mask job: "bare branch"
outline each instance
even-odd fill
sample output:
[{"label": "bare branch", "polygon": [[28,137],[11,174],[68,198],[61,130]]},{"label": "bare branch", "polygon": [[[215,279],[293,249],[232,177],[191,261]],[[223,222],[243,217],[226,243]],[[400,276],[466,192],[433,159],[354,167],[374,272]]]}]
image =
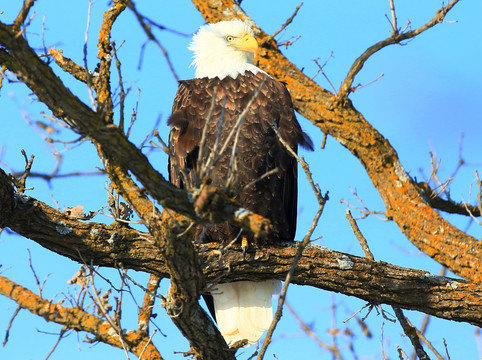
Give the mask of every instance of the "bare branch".
[{"label": "bare branch", "polygon": [[316,333],[312,329],[310,326],[306,324],[296,311],[292,308],[288,302],[284,302],[286,307],[291,313],[299,323],[303,331],[315,341],[320,347],[330,351],[335,358],[342,360],[342,357],[339,351],[338,347],[324,343]]},{"label": "bare branch", "polygon": [[405,317],[402,311],[399,307],[393,307],[398,320],[402,327],[405,333],[409,338],[412,343],[413,347],[414,347],[418,357],[421,360],[430,360],[429,356],[425,352],[421,344],[415,328],[410,324]]},{"label": "bare branch", "polygon": [[[304,250],[292,279],[293,283],[334,291],[375,303],[385,303],[423,312],[447,319],[481,325],[482,293],[479,286],[473,283],[438,276],[422,271],[403,268],[330,250],[326,248],[309,245]],[[91,258],[97,266],[115,267],[122,262],[124,268],[153,273],[161,277],[170,276],[160,248],[149,235],[132,229],[76,220],[31,198],[20,197],[8,218],[0,218],[0,223],[21,235],[31,239],[63,256],[82,262],[79,253],[89,262]],[[202,260],[204,276],[208,283],[217,281],[228,282],[244,280],[243,274],[249,273],[253,281],[285,279],[298,248],[295,244],[271,246],[261,249],[255,249],[244,257],[241,247],[235,246],[223,255],[224,263],[231,266],[220,265],[214,253],[219,253],[219,243],[203,244]],[[136,258],[129,257],[129,249],[135,249]],[[8,202],[0,202],[1,207],[8,206]],[[397,282],[397,287],[393,288],[393,281]],[[253,268],[260,270],[253,274]],[[359,286],[360,282],[364,283],[363,287]],[[3,195],[0,190],[0,200]],[[447,307],[452,308],[448,313]],[[0,215],[7,214],[0,211]]]},{"label": "bare branch", "polygon": [[366,257],[370,260],[374,260],[374,257],[370,250],[366,239],[361,232],[358,226],[349,209],[346,209],[346,216],[348,220],[349,221],[353,231],[357,238],[360,244],[361,245]]},{"label": "bare branch", "polygon": [[330,55],[324,63],[323,65],[320,65],[317,58],[313,60],[318,67],[319,68],[318,72],[311,78],[314,79],[317,75],[317,74],[321,72],[321,73],[325,78],[328,82],[331,88],[336,95],[337,92],[335,88],[332,83],[328,77],[325,73],[323,69],[326,65],[332,56],[333,54],[333,52],[331,52]]},{"label": "bare branch", "polygon": [[78,80],[87,84],[91,81],[95,81],[96,80],[95,76],[93,79],[92,77],[85,68],[77,64],[72,60],[63,56],[62,50],[53,49],[49,49],[48,52],[54,59],[57,65],[61,67],[65,71],[72,75]]},{"label": "bare branch", "polygon": [[22,6],[22,8],[16,18],[12,26],[18,31],[25,21],[29,13],[35,2],[35,0],[25,0]]},{"label": "bare branch", "polygon": [[[342,102],[346,100],[348,96],[353,90],[352,85],[355,77],[362,68],[367,60],[374,54],[386,46],[399,43],[403,41],[414,37],[443,21],[446,15],[459,0],[452,0],[452,1],[438,10],[435,15],[430,21],[416,29],[410,31],[399,33],[396,27],[396,20],[394,6],[392,13],[393,18],[392,25],[394,28],[392,36],[377,43],[368,48],[352,65],[338,93],[338,100]],[[393,5],[393,1],[391,1],[391,5]]]},{"label": "bare branch", "polygon": [[[167,29],[160,25],[156,24],[146,17],[138,12],[133,1],[127,0],[127,6],[132,10],[145,33],[148,39],[149,40],[154,42],[158,47],[161,51],[165,58],[172,74],[177,82],[180,80],[175,70],[168,53],[166,49],[162,45],[155,35],[153,33],[150,25],[154,24],[157,27],[163,30]],[[181,33],[175,32],[179,35],[186,35]]]},{"label": "bare branch", "polygon": [[328,199],[328,194],[323,196],[318,185],[314,183],[308,164],[303,159],[299,158],[296,152],[291,147],[282,137],[276,125],[273,120],[272,126],[279,140],[287,151],[300,163],[316,197],[319,205],[317,212],[313,219],[310,227],[303,239],[298,245],[297,251],[291,263],[289,272],[286,276],[281,292],[279,296],[278,305],[273,321],[268,329],[266,337],[261,348],[257,359],[262,360],[266,352],[268,346],[271,342],[272,335],[282,315],[282,311],[285,300],[288,287],[294,275],[296,269],[304,250],[311,240],[311,237],[317,225],[323,211],[325,204]]},{"label": "bare branch", "polygon": [[282,25],[283,26],[270,36],[272,38],[273,38],[286,28],[293,20],[296,16],[298,12],[303,4],[304,3],[300,3],[296,8],[294,12],[291,17],[287,19],[287,21]]},{"label": "bare branch", "polygon": [[56,342],[53,347],[49,353],[45,358],[44,360],[48,360],[53,353],[56,349],[60,342],[64,337],[66,332],[67,332],[68,328],[67,326],[63,326],[59,334],[59,336]]},{"label": "bare branch", "polygon": [[431,189],[429,185],[425,182],[419,182],[417,185],[419,186],[421,194],[430,206],[436,209],[449,213],[477,217],[481,217],[481,210],[478,205],[473,205],[465,203],[458,203],[452,200],[448,199],[444,199],[438,195],[438,194],[435,190]]},{"label": "bare branch", "polygon": [[23,307],[18,306],[10,319],[10,320],[7,327],[4,340],[2,345],[3,345],[4,348],[7,343],[9,338],[11,328],[16,317],[22,308]]},{"label": "bare branch", "polygon": [[391,20],[392,30],[392,35],[397,35],[399,32],[397,23],[397,19],[395,11],[394,0],[389,0],[391,13],[392,21]]},{"label": "bare branch", "polygon": [[19,193],[23,195],[26,190],[30,190],[26,187],[26,182],[27,178],[30,174],[31,169],[33,164],[34,156],[35,155],[31,155],[30,159],[27,158],[26,152],[22,149],[21,152],[24,157],[25,161],[25,169],[19,179],[14,176],[11,177],[12,180]]}]

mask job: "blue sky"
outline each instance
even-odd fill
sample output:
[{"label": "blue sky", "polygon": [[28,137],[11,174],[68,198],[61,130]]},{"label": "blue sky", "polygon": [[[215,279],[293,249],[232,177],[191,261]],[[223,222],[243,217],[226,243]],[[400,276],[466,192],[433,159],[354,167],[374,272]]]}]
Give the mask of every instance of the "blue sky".
[{"label": "blue sky", "polygon": [[[439,176],[444,180],[451,175],[458,162],[460,147],[466,164],[459,171],[451,187],[451,197],[461,201],[475,198],[475,171],[482,168],[480,135],[482,131],[482,116],[480,112],[482,45],[479,38],[482,2],[464,0],[453,9],[444,22],[411,41],[384,49],[372,57],[354,81],[365,85],[383,74],[382,78],[350,95],[354,105],[394,146],[407,173],[423,181],[430,172],[430,152],[434,152],[441,161]],[[319,58],[321,63],[333,54],[324,70],[336,88],[341,83],[353,61],[368,47],[389,35],[390,26],[384,14],[389,14],[388,1],[335,1],[305,2],[292,24],[276,38],[281,42],[301,36],[293,45],[281,51],[309,76],[315,76],[317,68],[313,60]],[[358,160],[332,138],[328,139],[326,149],[320,150],[321,134],[308,121],[298,116],[303,127],[313,138],[317,150],[313,153],[300,152],[310,164],[315,179],[324,191],[330,191],[330,200],[315,232],[316,243],[340,251],[363,255],[361,250],[345,219],[345,206],[340,199],[358,206],[353,189],[371,210],[384,210],[383,204]],[[138,145],[156,125],[165,140],[168,133],[166,122],[177,86],[159,49],[152,42],[145,47],[141,67],[139,57],[145,38],[132,14],[126,9],[114,26],[113,37],[119,49],[125,87],[131,89],[126,104],[126,116],[137,106],[137,120],[133,127],[131,140]],[[374,337],[366,340],[355,322],[341,323],[365,304],[360,300],[299,286],[291,286],[287,300],[326,343],[332,341],[326,330],[333,326],[342,331],[349,327],[355,332],[355,348],[361,359],[377,359],[381,357],[380,338],[383,324],[384,349],[391,358],[397,358],[396,345],[410,353],[411,349],[398,324],[393,324],[372,313],[367,320]],[[33,124],[38,121],[50,123],[40,112],[48,112],[23,85],[5,82],[0,92],[0,166],[20,171],[24,165],[20,149],[35,155],[34,171],[51,172],[57,164],[52,149],[42,139],[46,134]],[[0,237],[0,273],[33,290],[37,288],[28,264],[28,247],[37,274],[41,279],[49,275],[43,294],[47,298],[59,301],[69,289],[65,283],[77,272],[78,265],[40,247],[31,241],[3,232]],[[64,2],[41,0],[34,5],[35,13],[27,37],[41,50],[42,44],[64,50],[64,55],[82,64],[89,1]],[[189,1],[138,2],[137,9],[165,27],[190,35],[182,36],[166,31],[155,33],[170,55],[180,79],[193,77],[192,59],[187,47],[191,35],[205,21]],[[358,223],[378,260],[438,273],[441,266],[421,253],[405,239],[396,225],[370,217]],[[28,194],[61,209],[78,205],[94,211],[106,205],[105,177],[87,177],[53,180],[50,184],[38,179],[30,179],[28,185],[35,188]],[[44,359],[58,338],[45,333],[59,333],[60,327],[22,311],[14,323],[7,346],[0,349],[0,359]],[[474,359],[482,356],[477,346],[474,327],[432,318],[427,335],[439,351],[443,351],[442,338],[446,339],[451,359]],[[304,358],[331,358],[328,353],[305,336],[292,316],[286,310],[271,350],[279,359]],[[264,31],[274,33],[293,12],[299,2],[243,0],[242,7]],[[90,345],[82,342],[84,335],[73,334],[61,342],[51,359],[89,359],[123,358],[123,352],[102,344]],[[86,142],[73,150],[57,145],[63,156],[60,172],[91,171],[101,165],[91,144]],[[154,341],[166,359],[183,358],[173,351],[187,351],[187,345],[159,306],[156,322],[166,336],[156,334]],[[409,19],[414,29],[429,20],[440,5],[440,1],[412,1],[396,2],[399,24],[403,29]],[[304,236],[316,211],[316,203],[305,179],[300,175],[298,240]],[[99,0],[92,5],[88,38],[88,64],[91,71],[96,65],[96,39],[106,2]],[[16,306],[9,299],[0,296],[0,339]],[[90,104],[89,95],[85,86],[68,77],[53,64],[54,69],[74,93]],[[441,214],[480,240],[481,227],[466,218]],[[20,0],[1,5],[0,21],[11,22],[20,7]],[[166,176],[167,155],[146,148],[152,163]],[[124,328],[135,328],[135,314],[133,310],[125,319]],[[420,324],[422,317],[420,313],[406,312],[413,324]],[[118,282],[117,272],[103,268],[102,273]],[[57,137],[74,140],[76,135],[64,130]],[[315,78],[321,86],[331,89],[325,79],[320,74]],[[139,281],[145,281],[147,275],[131,272]],[[345,336],[338,339],[341,348],[346,348]],[[93,220],[111,222],[110,218],[99,216]],[[161,292],[167,291],[168,281],[163,280]],[[253,349],[247,349],[241,358],[247,358]],[[331,310],[333,304],[337,305],[336,317]],[[98,287],[107,288],[99,279]]]}]

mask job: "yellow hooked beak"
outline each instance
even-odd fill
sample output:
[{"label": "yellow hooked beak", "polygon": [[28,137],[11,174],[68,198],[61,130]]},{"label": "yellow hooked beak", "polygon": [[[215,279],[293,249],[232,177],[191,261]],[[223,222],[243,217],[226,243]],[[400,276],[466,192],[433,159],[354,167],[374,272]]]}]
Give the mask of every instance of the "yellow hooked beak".
[{"label": "yellow hooked beak", "polygon": [[237,49],[242,50],[247,52],[256,53],[256,52],[258,48],[258,44],[256,40],[253,36],[247,34],[233,43],[233,44]]}]

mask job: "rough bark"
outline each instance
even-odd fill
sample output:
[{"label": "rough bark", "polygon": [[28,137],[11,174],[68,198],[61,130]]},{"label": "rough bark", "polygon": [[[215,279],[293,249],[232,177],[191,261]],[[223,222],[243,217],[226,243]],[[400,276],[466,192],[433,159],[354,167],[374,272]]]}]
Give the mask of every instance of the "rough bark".
[{"label": "rough bark", "polygon": [[[174,251],[167,249],[169,242],[157,245],[152,235],[134,230],[124,226],[102,224],[75,220],[35,199],[14,195],[18,199],[10,217],[0,219],[13,231],[32,240],[53,251],[80,263],[84,261],[107,267],[119,267],[152,273],[160,277],[175,277],[174,284],[185,284],[186,289],[174,292],[184,294],[171,299],[169,312],[174,315],[180,306],[185,307],[194,302],[193,294],[202,294],[205,283],[190,263],[197,259],[196,255],[190,260],[182,256],[168,263],[164,260],[166,251],[170,252],[169,258],[175,259]],[[403,268],[380,261],[375,262],[367,259],[317,246],[310,246],[305,249],[296,269],[292,282],[299,285],[306,285],[357,297],[372,303],[384,303],[422,312],[446,319],[466,322],[482,326],[482,289],[476,284],[465,281],[436,276],[421,270]],[[257,280],[275,279],[284,280],[296,251],[296,243],[250,249],[245,260],[239,247],[234,247],[224,252],[219,244],[210,243],[197,250],[203,254],[200,270],[204,273],[207,283],[214,281]],[[176,226],[177,230],[166,233],[162,236],[175,236],[185,228],[172,224],[161,228]],[[14,190],[8,186],[0,188],[0,197]],[[178,254],[189,253],[188,248]]]}]

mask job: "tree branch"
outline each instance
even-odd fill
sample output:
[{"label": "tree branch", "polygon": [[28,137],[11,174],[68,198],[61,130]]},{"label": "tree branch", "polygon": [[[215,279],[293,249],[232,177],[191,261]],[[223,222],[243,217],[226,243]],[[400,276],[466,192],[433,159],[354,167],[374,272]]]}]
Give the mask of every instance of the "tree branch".
[{"label": "tree branch", "polygon": [[[42,317],[47,321],[52,321],[78,331],[85,331],[94,335],[97,340],[116,347],[122,349],[122,344],[118,336],[111,336],[114,330],[111,325],[102,319],[90,314],[79,308],[69,308],[57,303],[44,299],[23,287],[0,275],[0,294],[6,296],[16,302],[19,307],[26,309],[33,313]],[[145,358],[153,360],[163,360],[156,347],[150,341],[149,337],[135,331],[126,331],[124,340],[128,343],[130,351],[134,354],[139,355],[144,349],[144,354],[149,354]]]},{"label": "tree branch", "polygon": [[[392,13],[393,23],[392,22],[393,29],[392,36],[377,43],[370,47],[358,58],[356,60],[351,67],[343,83],[340,88],[338,95],[340,101],[345,101],[350,93],[353,91],[352,85],[355,77],[363,67],[366,61],[374,54],[383,48],[390,45],[398,44],[407,39],[413,38],[432,27],[442,22],[447,14],[459,0],[452,0],[447,6],[440,8],[442,9],[437,10],[435,16],[430,21],[416,29],[410,31],[399,33],[396,27],[396,20],[394,7],[391,8]],[[391,4],[393,6],[392,1]]]},{"label": "tree branch", "polygon": [[449,213],[453,214],[457,214],[469,216],[479,217],[481,216],[481,212],[478,206],[464,203],[459,203],[449,200],[440,197],[436,191],[430,188],[428,184],[424,182],[419,182],[417,185],[419,186],[421,193],[426,201],[432,208],[440,210]]},{"label": "tree branch", "polygon": [[[338,292],[374,303],[384,303],[422,312],[446,319],[471,323],[482,326],[482,289],[477,284],[430,274],[424,271],[398,267],[381,261],[377,262],[312,245],[305,248],[294,273],[292,283]],[[0,223],[21,235],[31,239],[50,250],[83,264],[82,258],[98,266],[117,267],[122,264],[123,268],[153,273],[160,277],[171,277],[159,246],[155,244],[150,235],[129,228],[76,220],[32,198],[12,195],[10,201],[0,203],[12,205],[10,212],[0,212]],[[230,282],[240,280],[250,280],[285,279],[297,250],[296,244],[271,246],[261,249],[250,248],[244,260],[241,247],[234,246],[219,259],[219,244],[209,243],[200,248],[202,269],[207,282]],[[0,191],[0,198],[5,198],[4,186]],[[13,196],[16,198],[16,205],[12,207]],[[180,266],[184,266],[182,258]]]},{"label": "tree branch", "polygon": [[336,96],[314,82],[281,54],[275,42],[250,19],[233,0],[192,0],[207,22],[214,22],[234,18],[240,18],[248,21],[260,38],[260,48],[257,60],[259,66],[273,77],[286,83],[293,98],[295,108],[303,116],[308,119],[323,132],[332,136],[360,160],[385,204],[387,217],[396,222],[405,235],[417,248],[461,277],[478,283],[482,282],[482,274],[479,270],[482,266],[482,243],[456,228],[434,211],[425,201],[417,185],[409,176],[399,161],[396,151],[385,138],[364,119],[348,100],[346,104],[338,104]]}]

